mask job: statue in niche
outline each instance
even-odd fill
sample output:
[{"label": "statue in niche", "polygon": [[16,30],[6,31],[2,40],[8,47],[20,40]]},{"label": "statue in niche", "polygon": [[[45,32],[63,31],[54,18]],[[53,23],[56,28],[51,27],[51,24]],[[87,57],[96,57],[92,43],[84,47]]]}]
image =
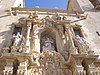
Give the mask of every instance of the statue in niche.
[{"label": "statue in niche", "polygon": [[42,49],[43,51],[50,50],[55,51],[55,47],[54,40],[51,38],[45,37],[43,38],[42,39]]},{"label": "statue in niche", "polygon": [[18,31],[17,35],[13,35],[14,41],[13,45],[16,46],[20,46],[21,45],[22,37],[22,36]]},{"label": "statue in niche", "polygon": [[83,53],[87,51],[87,45],[85,40],[83,39],[85,38],[83,38],[78,35],[77,34],[75,38],[74,41],[75,39],[75,44],[78,48],[79,49],[79,53]]},{"label": "statue in niche", "polygon": [[[20,46],[22,46],[22,44],[24,44],[25,43],[25,40],[24,37],[20,34],[20,32],[17,33],[17,35],[13,34],[13,37],[10,39],[10,41],[8,42],[7,47],[9,47],[12,50],[8,52],[19,52],[18,50],[20,49],[21,50]],[[20,52],[21,52],[21,51]]]}]

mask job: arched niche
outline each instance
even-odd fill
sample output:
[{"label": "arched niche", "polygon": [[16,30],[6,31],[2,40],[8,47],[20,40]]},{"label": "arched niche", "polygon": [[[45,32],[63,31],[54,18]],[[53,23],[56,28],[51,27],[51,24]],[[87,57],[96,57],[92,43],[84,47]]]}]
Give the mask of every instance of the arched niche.
[{"label": "arched niche", "polygon": [[59,48],[61,51],[60,47],[61,49],[60,44],[61,43],[58,43],[59,36],[57,31],[55,29],[51,29],[47,28],[48,29],[45,29],[41,32],[40,37],[40,52],[42,52],[46,50],[49,50],[59,52]]}]

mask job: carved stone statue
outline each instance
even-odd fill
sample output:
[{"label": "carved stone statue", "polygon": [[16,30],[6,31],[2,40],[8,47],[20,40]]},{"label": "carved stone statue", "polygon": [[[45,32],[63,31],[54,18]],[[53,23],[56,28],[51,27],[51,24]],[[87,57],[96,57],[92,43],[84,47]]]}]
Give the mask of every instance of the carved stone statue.
[{"label": "carved stone statue", "polygon": [[22,35],[18,32],[16,36],[14,34],[13,36],[15,40],[14,41],[13,45],[15,46],[19,46],[21,43],[22,39]]},{"label": "carved stone statue", "polygon": [[22,35],[18,32],[16,36],[15,37],[14,45],[16,46],[20,46],[22,39]]},{"label": "carved stone statue", "polygon": [[75,44],[78,48],[79,52],[79,53],[83,53],[87,51],[87,47],[86,42],[83,38],[78,35],[76,35],[75,40],[74,38]]},{"label": "carved stone statue", "polygon": [[47,50],[51,50],[55,51],[54,40],[50,38],[47,37],[42,39],[43,43],[43,48],[42,46],[43,51]]}]

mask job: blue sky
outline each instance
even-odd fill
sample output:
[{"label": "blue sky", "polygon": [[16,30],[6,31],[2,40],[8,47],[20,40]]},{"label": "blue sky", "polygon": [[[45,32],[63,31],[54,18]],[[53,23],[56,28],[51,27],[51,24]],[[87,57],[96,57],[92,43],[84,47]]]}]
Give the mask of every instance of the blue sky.
[{"label": "blue sky", "polygon": [[25,0],[25,7],[28,8],[35,8],[33,7],[39,6],[41,8],[46,8],[51,9],[57,7],[57,8],[66,10],[67,6],[67,0]]}]

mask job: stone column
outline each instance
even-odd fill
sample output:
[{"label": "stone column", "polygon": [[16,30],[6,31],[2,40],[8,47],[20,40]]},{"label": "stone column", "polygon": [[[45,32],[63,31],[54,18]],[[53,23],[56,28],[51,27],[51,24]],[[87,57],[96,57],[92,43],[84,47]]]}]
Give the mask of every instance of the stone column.
[{"label": "stone column", "polygon": [[69,42],[70,46],[69,44],[71,51],[71,53],[75,54],[73,53],[75,53],[74,49],[75,50],[74,42],[73,41],[71,33],[69,24],[65,24],[66,32],[65,33],[66,37],[68,34],[68,39],[70,43]]},{"label": "stone column", "polygon": [[30,31],[31,27],[31,23],[30,21],[27,25],[27,29],[26,40],[26,45],[28,48],[29,49],[25,52],[29,52],[30,50]]},{"label": "stone column", "polygon": [[19,60],[19,64],[17,72],[17,75],[28,75],[27,72],[28,60],[18,59]]},{"label": "stone column", "polygon": [[38,26],[39,26],[39,23],[32,23],[34,24],[33,27],[33,33],[32,38],[34,42],[32,43],[34,44],[32,48],[32,51],[36,51],[40,53],[40,30]]},{"label": "stone column", "polygon": [[86,75],[86,71],[84,66],[82,65],[84,58],[85,55],[75,55],[73,56],[75,60],[74,64],[75,63],[74,65],[76,65],[76,68],[77,74],[74,75]]},{"label": "stone column", "polygon": [[5,67],[5,70],[3,70],[4,74],[2,75],[13,75],[13,59],[7,59],[6,62],[7,63]]},{"label": "stone column", "polygon": [[94,64],[95,63],[91,63],[91,65],[89,62],[88,67],[87,74],[92,75],[97,75],[98,71]]},{"label": "stone column", "polygon": [[98,70],[97,69],[96,64],[95,66],[94,62],[97,61],[98,55],[87,55],[85,59],[84,57],[83,65],[86,71],[87,75],[97,75]]},{"label": "stone column", "polygon": [[82,65],[82,60],[84,59],[80,58],[77,58],[76,61],[76,65],[78,72],[79,75],[86,75],[86,71],[85,71],[83,66]]}]

